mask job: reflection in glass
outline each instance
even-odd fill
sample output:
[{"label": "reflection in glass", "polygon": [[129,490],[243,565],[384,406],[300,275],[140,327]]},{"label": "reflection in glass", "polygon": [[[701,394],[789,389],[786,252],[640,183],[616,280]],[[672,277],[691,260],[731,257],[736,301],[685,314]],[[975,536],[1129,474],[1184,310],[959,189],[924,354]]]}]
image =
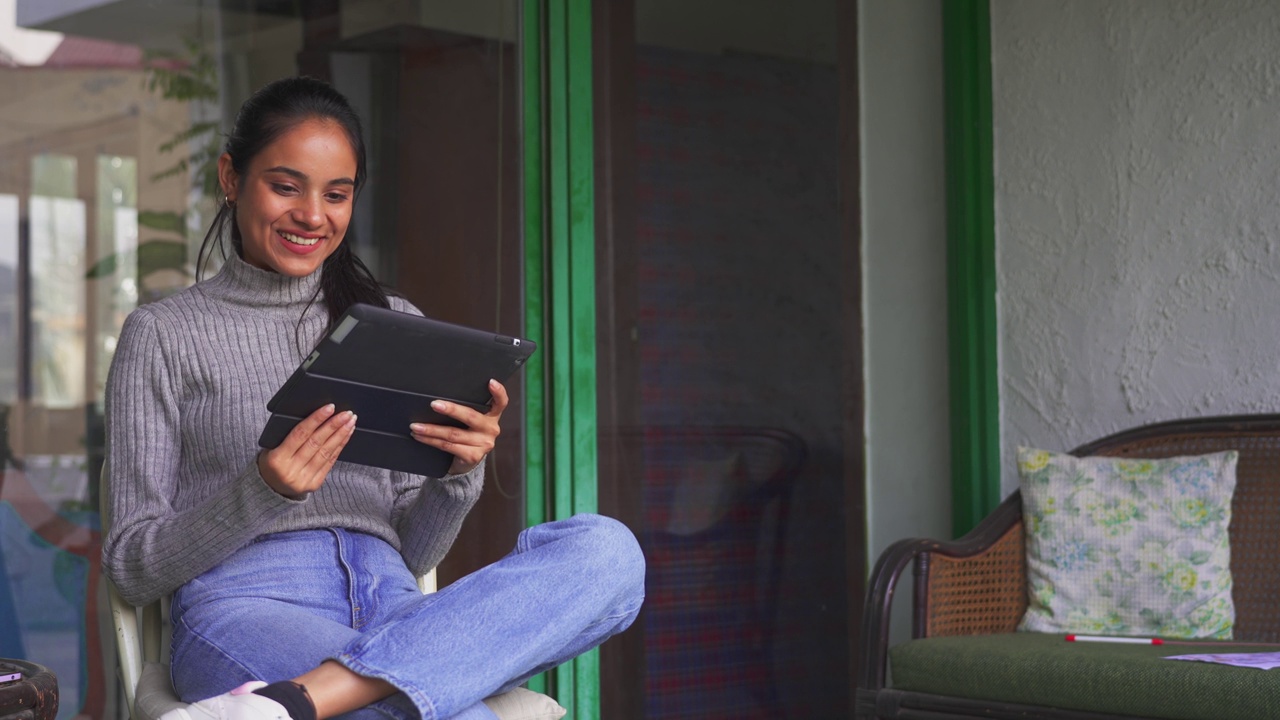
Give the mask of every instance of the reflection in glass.
[{"label": "reflection in glass", "polygon": [[[274,78],[305,72],[328,77],[360,107],[369,143],[371,182],[362,193],[350,241],[379,275],[432,315],[518,334],[520,265],[518,77],[515,42],[519,5],[513,0],[456,1],[338,0],[329,3],[200,1],[76,3],[17,0],[18,13],[38,28],[66,34],[46,66],[0,69],[5,117],[0,143],[16,152],[1,154],[0,197],[0,410],[12,406],[0,423],[0,453],[11,443],[14,463],[0,465],[0,655],[26,657],[56,669],[61,687],[60,719],[128,716],[109,696],[116,679],[109,620],[98,615],[97,479],[102,460],[102,392],[121,324],[129,311],[194,283],[195,253],[220,195],[207,184],[207,159],[216,159],[235,110],[250,92]],[[490,485],[441,574],[447,579],[508,551],[522,517],[519,388],[512,386],[513,405]]]},{"label": "reflection in glass", "polygon": [[125,317],[136,306],[138,298],[138,264],[136,260],[138,243],[137,160],[132,157],[100,155],[97,159],[96,205],[97,257],[101,259],[112,258],[109,274],[105,272],[90,287],[94,294],[95,322],[95,357],[93,399],[100,406],[103,397],[106,379],[119,330]]},{"label": "reflection in glass", "polygon": [[601,507],[618,513],[638,532],[650,563],[640,642],[628,655],[606,645],[602,656],[604,671],[622,694],[615,710],[651,720],[842,716],[848,704],[850,588],[846,550],[859,531],[845,511],[858,495],[845,483],[849,426],[843,377],[854,314],[848,283],[858,268],[842,265],[840,107],[847,92],[835,47],[841,37],[836,2],[765,3],[637,1],[610,5],[609,36],[596,44],[596,68],[605,67],[604,92],[595,96],[608,174],[597,186],[599,228],[597,285],[608,294],[600,313],[602,456],[622,479],[606,488],[610,473],[602,472]]},{"label": "reflection in glass", "polygon": [[88,669],[98,662],[99,644],[95,604],[85,599],[96,597],[98,553],[96,514],[85,509],[83,499],[88,481],[83,456],[28,456],[23,459],[25,472],[4,471],[0,510],[0,567],[5,581],[0,586],[0,652],[6,657],[24,657],[52,669],[59,679],[59,720],[70,718],[95,694],[100,708],[101,682]]},{"label": "reflection in glass", "polygon": [[[9,407],[16,401],[18,394],[18,374],[20,346],[18,342],[19,317],[18,279],[19,263],[19,199],[16,195],[0,194],[0,407]],[[7,427],[3,427],[5,421],[0,419],[0,438],[7,438]],[[0,473],[7,456],[0,455]],[[0,444],[0,453],[6,453],[7,444]]]},{"label": "reflection in glass", "polygon": [[82,200],[38,195],[30,199],[31,250],[32,399],[46,408],[68,408],[81,404],[85,396],[84,294],[85,204]]}]

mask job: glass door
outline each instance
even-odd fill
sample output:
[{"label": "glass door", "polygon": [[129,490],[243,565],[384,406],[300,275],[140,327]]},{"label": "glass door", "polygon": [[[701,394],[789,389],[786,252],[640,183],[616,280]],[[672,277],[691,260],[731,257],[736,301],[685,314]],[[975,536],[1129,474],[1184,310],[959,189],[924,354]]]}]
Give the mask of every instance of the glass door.
[{"label": "glass door", "polygon": [[641,538],[648,561],[647,600],[635,633],[602,648],[603,718],[715,718],[835,717],[851,714],[852,647],[863,583],[860,267],[858,261],[857,100],[854,4],[815,0],[794,3],[628,0],[595,3],[597,284],[601,511],[624,518]]},{"label": "glass door", "polygon": [[[50,3],[40,0],[0,3],[0,106],[7,121],[0,128],[0,523],[0,656],[27,658],[53,668],[60,682],[60,717],[125,718],[116,682],[112,623],[98,603],[101,587],[98,483],[103,453],[102,389],[123,318],[134,308],[187,287],[195,280],[195,254],[219,197],[210,172],[238,106],[252,91],[275,78],[304,73],[328,79],[349,97],[363,116],[371,179],[359,198],[349,240],[378,277],[434,317],[516,335],[523,332],[519,0],[333,0]],[[524,521],[524,378],[509,385],[513,401],[482,497],[439,573],[445,583],[507,553]]]}]

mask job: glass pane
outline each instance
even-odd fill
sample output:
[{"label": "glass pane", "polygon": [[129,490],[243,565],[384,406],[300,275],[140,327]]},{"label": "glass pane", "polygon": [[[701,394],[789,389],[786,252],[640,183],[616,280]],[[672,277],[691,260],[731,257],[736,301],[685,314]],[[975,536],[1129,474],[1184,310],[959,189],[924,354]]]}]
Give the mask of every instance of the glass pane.
[{"label": "glass pane", "polygon": [[94,353],[97,359],[93,370],[94,390],[92,399],[100,413],[104,397],[105,384],[119,329],[126,315],[137,306],[138,296],[138,183],[136,158],[112,155],[97,157],[96,206],[98,248],[96,255],[101,260],[85,273],[89,278],[110,280],[91,283],[91,289],[96,294],[93,305],[97,309],[94,319]]},{"label": "glass pane", "polygon": [[[18,372],[20,365],[21,346],[16,342],[19,322],[19,293],[18,284],[19,262],[19,196],[11,194],[0,194],[0,340],[6,341],[0,344],[0,413],[5,413],[18,397]],[[7,424],[4,417],[0,417],[0,453],[6,453],[10,445],[4,441],[7,436]],[[10,456],[0,454],[0,473],[4,470],[3,462]]]},{"label": "glass pane", "polygon": [[606,69],[597,83],[606,171],[600,183],[602,323],[602,479],[601,508],[624,516],[642,539],[649,563],[646,605],[634,644],[603,647],[605,715],[653,718],[839,717],[848,714],[850,611],[855,580],[848,575],[850,544],[860,542],[861,524],[848,515],[861,493],[847,445],[859,386],[846,380],[846,369],[857,357],[856,253],[848,253],[841,219],[843,166],[840,153],[841,103],[855,88],[842,85],[836,46],[845,31],[835,2],[749,3],[637,0],[632,4],[599,3],[596,67]]},{"label": "glass pane", "polygon": [[[123,320],[134,308],[166,297],[197,282],[197,252],[218,206],[216,161],[237,109],[250,92],[279,77],[308,73],[328,79],[353,102],[364,123],[369,179],[359,196],[347,240],[376,276],[434,318],[522,335],[519,114],[517,0],[327,0],[315,2],[62,2],[18,0],[0,4],[0,35],[7,39],[0,69],[0,224],[0,657],[25,657],[53,668],[60,682],[60,717],[123,718],[110,618],[98,604],[101,587],[98,483],[104,456],[103,392]],[[509,552],[523,522],[522,378],[507,385],[512,398],[484,493],[439,572],[444,584]],[[220,270],[216,258],[204,275]]]},{"label": "glass pane", "polygon": [[84,343],[84,309],[85,203],[78,199],[32,195],[29,208],[30,228],[32,342],[30,360],[32,371],[32,399],[46,408],[67,409],[82,403],[84,399],[85,348]]}]

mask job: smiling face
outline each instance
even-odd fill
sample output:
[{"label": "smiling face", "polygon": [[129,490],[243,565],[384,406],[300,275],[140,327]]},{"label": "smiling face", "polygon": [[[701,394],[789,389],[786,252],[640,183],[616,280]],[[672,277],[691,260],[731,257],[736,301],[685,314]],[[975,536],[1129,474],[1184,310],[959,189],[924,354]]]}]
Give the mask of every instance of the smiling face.
[{"label": "smiling face", "polygon": [[315,271],[339,247],[345,236],[352,214],[357,166],[356,154],[341,125],[328,120],[308,119],[290,128],[251,159],[243,175],[236,174],[229,154],[219,158],[219,175],[223,190],[235,208],[235,218],[242,240],[243,259],[251,265],[294,277],[302,277]]}]

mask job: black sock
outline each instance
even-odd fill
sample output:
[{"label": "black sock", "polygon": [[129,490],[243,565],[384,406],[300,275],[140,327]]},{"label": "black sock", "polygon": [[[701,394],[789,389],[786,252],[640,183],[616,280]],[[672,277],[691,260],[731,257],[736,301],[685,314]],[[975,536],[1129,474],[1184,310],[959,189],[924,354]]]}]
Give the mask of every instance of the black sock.
[{"label": "black sock", "polygon": [[273,700],[283,706],[292,720],[316,720],[317,716],[315,708],[305,687],[298,683],[290,681],[279,681],[258,689],[253,692]]}]

